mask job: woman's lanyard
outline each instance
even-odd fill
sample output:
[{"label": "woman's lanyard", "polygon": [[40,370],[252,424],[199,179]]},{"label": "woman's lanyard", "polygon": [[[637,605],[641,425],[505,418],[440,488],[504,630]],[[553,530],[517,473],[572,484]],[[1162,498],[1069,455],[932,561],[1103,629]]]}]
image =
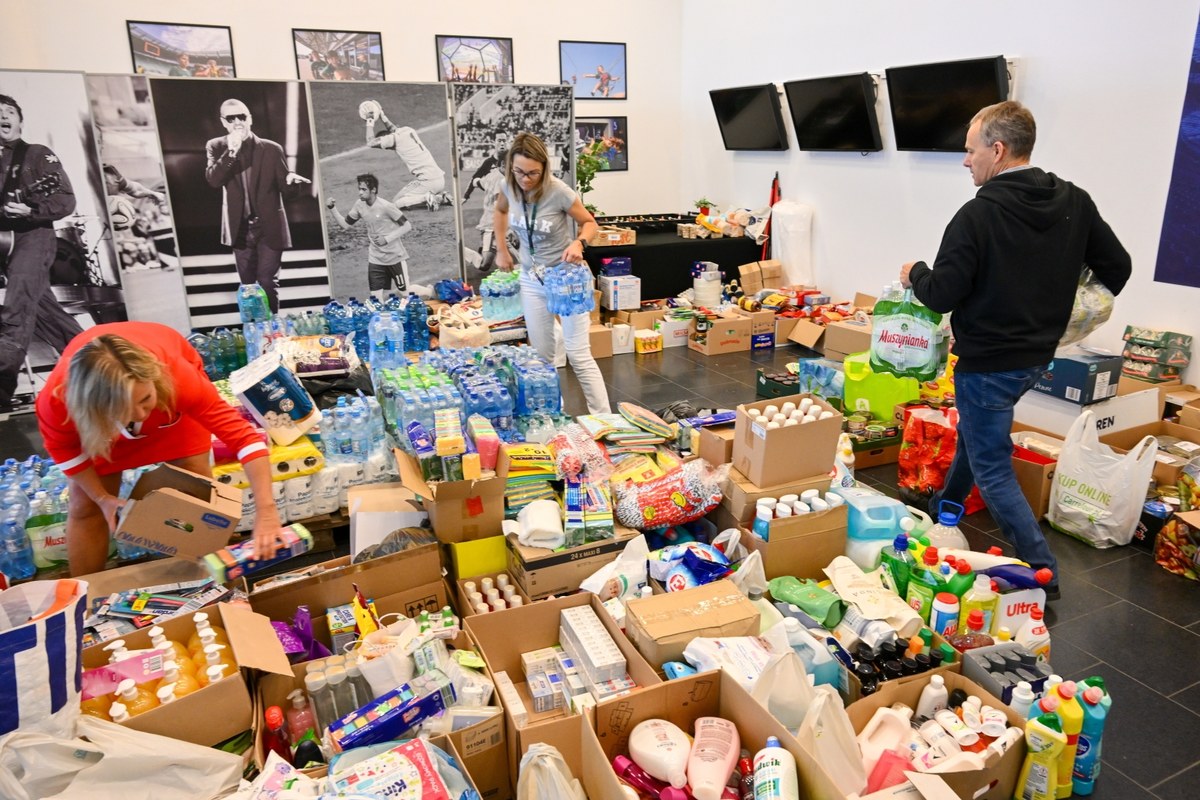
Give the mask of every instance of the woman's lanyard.
[{"label": "woman's lanyard", "polygon": [[[533,238],[534,224],[536,223],[538,208],[538,204],[534,203],[532,207],[532,216],[525,191],[521,187],[522,203],[522,211],[524,219],[526,223],[526,231],[529,247],[531,266],[534,262],[535,258],[535,252]],[[539,282],[544,283],[543,277],[534,270],[535,277],[538,277]]]}]

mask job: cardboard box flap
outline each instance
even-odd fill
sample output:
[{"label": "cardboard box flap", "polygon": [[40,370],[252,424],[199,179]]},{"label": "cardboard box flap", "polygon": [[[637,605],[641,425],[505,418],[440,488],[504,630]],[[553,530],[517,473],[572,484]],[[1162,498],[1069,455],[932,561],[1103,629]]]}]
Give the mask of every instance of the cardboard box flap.
[{"label": "cardboard box flap", "polygon": [[824,327],[805,319],[798,319],[788,336],[788,340],[799,344],[810,349],[815,349],[825,333]]},{"label": "cardboard box flap", "polygon": [[497,477],[502,478],[506,477],[506,470],[500,468],[504,458],[498,459],[496,472],[474,480],[439,482],[431,485],[424,480],[419,463],[415,457],[399,449],[394,449],[394,456],[397,463],[402,485],[414,494],[414,499],[419,501],[434,500],[440,501],[464,499],[484,494],[484,486]]},{"label": "cardboard box flap", "polygon": [[401,484],[415,495],[414,500],[423,501],[433,500],[435,496],[433,490],[424,479],[418,462],[416,458],[399,449],[394,449],[394,456],[397,463]]},{"label": "cardboard box flap", "polygon": [[269,619],[242,606],[220,603],[221,618],[230,642],[234,657],[239,666],[282,675],[292,675],[292,667],[274,630]]},{"label": "cardboard box flap", "polygon": [[235,487],[218,483],[206,477],[164,463],[157,467],[142,474],[132,489],[130,497],[134,500],[142,499],[154,491],[168,491],[180,495],[195,498],[207,503],[216,504],[222,501],[236,503],[240,512],[242,491]]},{"label": "cardboard box flap", "polygon": [[694,637],[697,629],[721,629],[730,624],[741,628],[746,616],[748,602],[738,589],[728,580],[720,580],[707,585],[710,589],[708,598],[698,607],[693,593],[688,590],[632,600],[630,604],[638,604],[637,615],[641,625],[647,634],[656,641],[669,641],[681,636]]},{"label": "cardboard box flap", "polygon": [[1175,515],[1178,519],[1193,528],[1200,529],[1200,510],[1194,510],[1196,511],[1176,512]]}]

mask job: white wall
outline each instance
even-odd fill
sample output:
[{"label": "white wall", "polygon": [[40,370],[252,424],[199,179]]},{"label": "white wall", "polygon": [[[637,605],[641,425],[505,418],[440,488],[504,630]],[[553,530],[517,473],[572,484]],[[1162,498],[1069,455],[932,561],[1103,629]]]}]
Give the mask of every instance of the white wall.
[{"label": "white wall", "polygon": [[[1015,97],[1033,110],[1040,131],[1032,162],[1087,189],[1132,256],[1135,271],[1108,325],[1091,338],[1092,343],[1118,350],[1124,325],[1131,323],[1195,333],[1200,289],[1152,282],[1159,236],[1197,20],[1197,0],[1175,0],[1150,6],[1118,0],[1012,0],[1002,5],[936,0],[903,3],[869,0],[848,3],[757,0],[739,5],[738,15],[746,24],[713,24],[730,11],[727,3],[691,0],[683,20],[683,128],[689,132],[684,139],[681,201],[705,195],[725,205],[760,205],[768,195],[770,179],[778,169],[784,196],[814,207],[813,264],[822,288],[843,298],[858,290],[874,293],[895,275],[903,261],[934,258],[946,222],[975,191],[959,155],[896,152],[884,84],[878,106],[885,150],[871,155],[797,152],[788,117],[792,149],[784,153],[725,153],[706,92],[711,88],[869,71],[881,75],[886,67],[1003,54],[1017,60]],[[1200,380],[1200,368],[1192,368],[1192,381]]]},{"label": "white wall", "polygon": [[292,79],[296,77],[291,28],[380,31],[387,79],[401,81],[436,81],[435,34],[509,37],[513,39],[515,78],[518,83],[558,83],[558,40],[626,42],[630,99],[622,101],[576,101],[576,116],[627,116],[630,129],[630,171],[598,175],[587,200],[609,214],[673,211],[678,202],[681,163],[677,155],[681,44],[679,25],[681,0],[611,0],[602,5],[534,0],[506,3],[463,0],[414,3],[383,0],[356,2],[349,0],[209,0],[200,4],[157,0],[0,0],[0,68],[51,69],[128,73],[131,68],[126,19],[231,26],[238,78]]}]

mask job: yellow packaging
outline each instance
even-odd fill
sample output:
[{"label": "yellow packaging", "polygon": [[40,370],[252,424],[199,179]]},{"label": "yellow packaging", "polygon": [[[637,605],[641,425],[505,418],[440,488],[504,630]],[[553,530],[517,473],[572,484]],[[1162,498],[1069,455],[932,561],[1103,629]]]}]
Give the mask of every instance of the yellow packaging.
[{"label": "yellow packaging", "polygon": [[462,467],[464,480],[478,480],[481,476],[481,468],[480,457],[478,453],[464,453],[462,457]]},{"label": "yellow packaging", "polygon": [[[269,459],[271,465],[273,481],[279,481],[299,476],[310,475],[320,471],[324,464],[324,459],[320,452],[307,436],[303,436],[289,445],[270,444]],[[213,479],[222,484],[244,489],[250,487],[242,464],[236,461],[214,465],[213,470]]]},{"label": "yellow packaging", "polygon": [[1015,796],[1024,800],[1055,800],[1058,780],[1058,761],[1067,744],[1067,736],[1062,732],[1060,722],[1055,714],[1049,713],[1027,721],[1026,729],[1027,754],[1019,776]]},{"label": "yellow packaging", "polygon": [[643,354],[648,353],[661,352],[663,348],[662,334],[656,331],[642,330],[637,330],[634,335],[635,353]]}]

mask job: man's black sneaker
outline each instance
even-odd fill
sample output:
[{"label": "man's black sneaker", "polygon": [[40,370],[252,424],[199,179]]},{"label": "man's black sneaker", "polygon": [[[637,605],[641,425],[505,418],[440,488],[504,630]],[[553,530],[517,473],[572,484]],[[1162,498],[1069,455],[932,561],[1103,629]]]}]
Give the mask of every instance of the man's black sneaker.
[{"label": "man's black sneaker", "polygon": [[1044,588],[1047,602],[1058,600],[1061,598],[1060,588],[1056,585],[1054,586],[1047,586]]}]

